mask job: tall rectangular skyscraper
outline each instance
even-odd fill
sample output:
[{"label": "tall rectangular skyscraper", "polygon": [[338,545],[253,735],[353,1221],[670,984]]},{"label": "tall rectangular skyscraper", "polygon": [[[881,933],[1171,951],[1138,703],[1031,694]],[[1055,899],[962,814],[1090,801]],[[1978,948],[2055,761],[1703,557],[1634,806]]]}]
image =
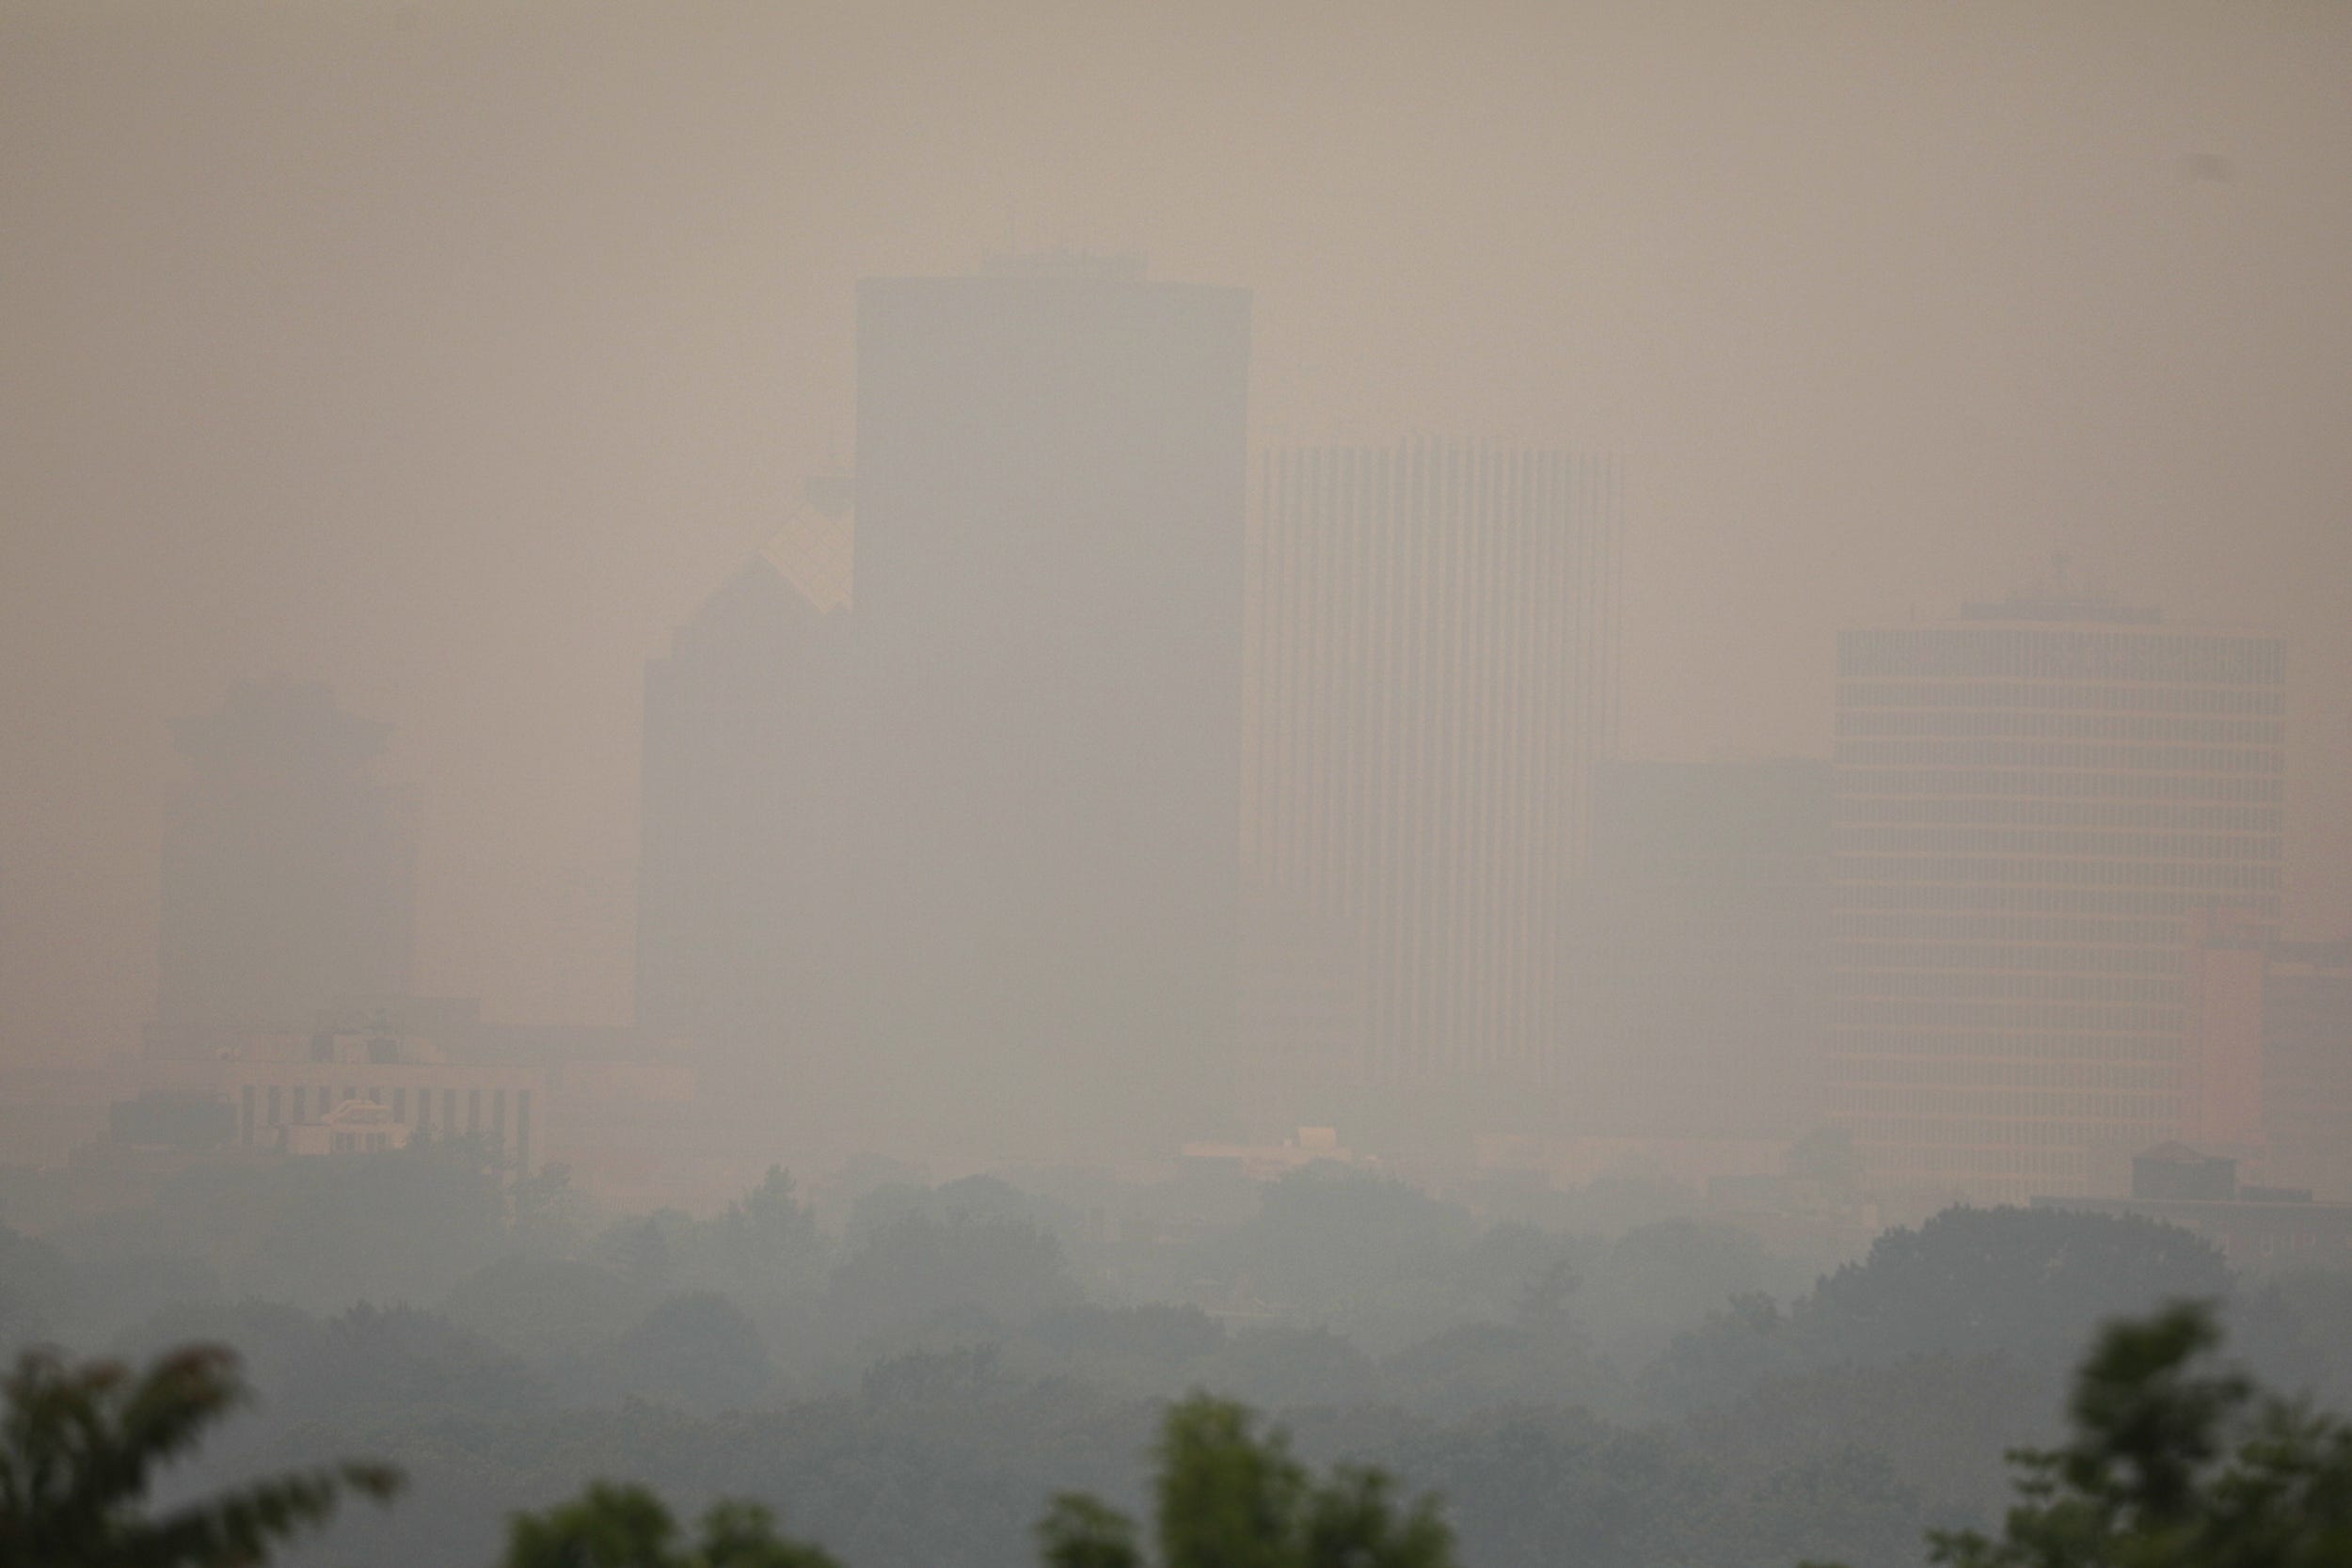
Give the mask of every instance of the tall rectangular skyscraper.
[{"label": "tall rectangular skyscraper", "polygon": [[858,752],[856,924],[879,1009],[869,1044],[926,1063],[925,1087],[958,1083],[967,1123],[995,1106],[1012,1126],[1070,1103],[1166,1117],[1227,1059],[1234,1021],[1248,296],[1234,289],[1145,280],[1138,265],[1063,259],[953,277],[871,279],[859,288],[854,719]]},{"label": "tall rectangular skyscraper", "polygon": [[1614,715],[1616,490],[1609,467],[1551,451],[1515,451],[1420,440],[1387,447],[1279,450],[1263,460],[1252,540],[1247,861],[1251,909],[1250,1052],[1309,1117],[1372,1085],[1524,1085],[1554,1066],[1568,998],[1573,884],[1583,850],[1591,770],[1610,743]]},{"label": "tall rectangular skyscraper", "polygon": [[2085,1193],[2133,1150],[2180,1134],[2199,1121],[2193,944],[2215,915],[2276,923],[2281,854],[2285,646],[2276,635],[2166,626],[2157,613],[2067,598],[1973,607],[1954,625],[1850,631],[1839,637],[1834,873],[1835,996],[1829,1043],[1831,1115],[1852,1129],[1881,1184],[1932,1199],[1959,1193],[1979,1201]]}]

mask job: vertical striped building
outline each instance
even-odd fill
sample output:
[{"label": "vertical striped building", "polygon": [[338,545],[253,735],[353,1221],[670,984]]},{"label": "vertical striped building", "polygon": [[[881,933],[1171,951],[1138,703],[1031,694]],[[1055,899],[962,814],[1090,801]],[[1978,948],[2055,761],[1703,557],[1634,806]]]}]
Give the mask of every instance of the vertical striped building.
[{"label": "vertical striped building", "polygon": [[2275,924],[2280,894],[2285,647],[2278,636],[2165,626],[2159,613],[2073,599],[1971,607],[1954,625],[1844,633],[1839,640],[1833,885],[1834,990],[1829,1046],[1829,1101],[1888,1191],[1993,1201],[2090,1192],[2132,1151],[2180,1134],[2198,1111],[2193,942],[2215,913]]},{"label": "vertical striped building", "polygon": [[1244,1032],[1251,1057],[1292,1089],[1292,1108],[1309,1117],[1369,1085],[1443,1081],[1466,1085],[1520,1080],[1542,1068],[1564,1018],[1572,883],[1582,849],[1591,768],[1611,742],[1615,714],[1617,483],[1610,466],[1564,454],[1417,440],[1389,447],[1277,450],[1258,464],[1248,578],[1246,877],[1249,915]]}]

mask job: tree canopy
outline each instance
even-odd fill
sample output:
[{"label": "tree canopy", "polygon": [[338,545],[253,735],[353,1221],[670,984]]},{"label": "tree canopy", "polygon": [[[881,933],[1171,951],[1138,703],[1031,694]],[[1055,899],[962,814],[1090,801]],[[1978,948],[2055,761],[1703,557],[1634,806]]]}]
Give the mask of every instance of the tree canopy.
[{"label": "tree canopy", "polygon": [[574,1500],[542,1512],[518,1514],[511,1521],[503,1568],[839,1568],[833,1558],[820,1548],[778,1534],[771,1513],[757,1505],[735,1501],[716,1504],[703,1517],[698,1537],[685,1541],[669,1509],[655,1494],[641,1486],[595,1483]]},{"label": "tree canopy", "polygon": [[160,1468],[192,1450],[205,1432],[248,1397],[232,1353],[200,1345],[166,1354],[138,1374],[118,1362],[68,1363],[50,1352],[25,1352],[5,1384],[6,1418],[0,1428],[0,1562],[29,1568],[241,1568],[264,1561],[273,1547],[326,1520],[347,1491],[387,1501],[403,1484],[400,1473],[388,1465],[348,1461],[268,1478],[155,1513],[148,1497]]},{"label": "tree canopy", "polygon": [[[1206,1396],[1195,1396],[1169,1408],[1157,1449],[1154,1529],[1160,1568],[1454,1568],[1453,1535],[1432,1497],[1402,1501],[1391,1478],[1378,1468],[1341,1465],[1320,1479],[1293,1457],[1284,1433],[1263,1429],[1246,1406]],[[1037,1528],[1046,1568],[1143,1568],[1140,1533],[1131,1519],[1089,1495],[1066,1492],[1057,1497]]]},{"label": "tree canopy", "polygon": [[1966,1529],[1930,1532],[1929,1557],[1943,1568],[2344,1568],[2352,1562],[2352,1424],[2259,1389],[2250,1380],[2216,1361],[2222,1336],[2212,1307],[2184,1301],[2145,1318],[2119,1321],[2105,1327],[2075,1374],[2069,1408],[2070,1435],[2058,1446],[2013,1452],[2016,1498],[1997,1532]]}]

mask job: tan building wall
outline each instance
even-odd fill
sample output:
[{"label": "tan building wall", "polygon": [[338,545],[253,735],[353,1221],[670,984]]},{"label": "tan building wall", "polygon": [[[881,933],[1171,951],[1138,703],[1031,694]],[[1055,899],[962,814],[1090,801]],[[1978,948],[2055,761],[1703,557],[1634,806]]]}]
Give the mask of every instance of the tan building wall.
[{"label": "tan building wall", "polygon": [[1886,1191],[1995,1201],[2108,1190],[2131,1150],[2177,1136],[2196,1111],[2189,923],[2217,909],[2244,911],[2262,927],[2278,919],[2282,823],[2284,642],[2273,635],[2167,626],[2156,614],[2084,602],[2019,602],[1974,609],[1958,624],[1849,632],[1839,638],[1828,1074],[1830,1118],[1851,1129],[1876,1182]]}]

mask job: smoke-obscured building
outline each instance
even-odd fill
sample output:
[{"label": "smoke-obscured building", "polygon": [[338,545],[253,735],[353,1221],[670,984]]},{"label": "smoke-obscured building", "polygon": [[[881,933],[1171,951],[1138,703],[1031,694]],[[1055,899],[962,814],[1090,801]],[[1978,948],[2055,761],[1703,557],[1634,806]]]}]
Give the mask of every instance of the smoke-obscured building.
[{"label": "smoke-obscured building", "polygon": [[1242,590],[1249,301],[1236,289],[1149,281],[1134,261],[1057,256],[995,262],[971,277],[867,279],[858,293],[857,470],[852,600],[850,531],[802,521],[723,589],[648,671],[637,1018],[650,1033],[709,1043],[839,1124],[995,1136],[1014,1154],[1045,1130],[1117,1140],[1147,1122],[1172,1133],[1229,1064],[1236,1006]]},{"label": "smoke-obscured building", "polygon": [[993,263],[972,277],[870,279],[860,286],[854,609],[850,607],[848,531],[801,526],[722,590],[648,673],[638,1017],[646,1029],[763,1054],[802,1099],[828,1100],[866,1127],[954,1126],[1006,1138],[1009,1153],[1081,1103],[1106,1137],[1191,1115],[1230,1061],[1235,1005],[1248,295],[1231,289],[1147,281],[1135,261],[1063,256]]},{"label": "smoke-obscured building", "polygon": [[1830,859],[1831,768],[1826,761],[1781,759],[1755,761],[1615,761],[1597,772],[1590,871],[1583,902],[1582,981],[1563,1109],[1564,1125],[1585,1132],[1667,1138],[1750,1139],[1783,1145],[1807,1132],[1820,1117]]},{"label": "smoke-obscured building", "polygon": [[324,685],[244,680],[212,714],[175,721],[174,739],[190,767],[167,808],[162,871],[157,1048],[167,1053],[205,1050],[215,1039],[256,1028],[308,1030],[321,1015],[358,1001],[404,993],[411,981],[414,845],[400,804],[372,771],[389,727],[343,712]]},{"label": "smoke-obscured building", "polygon": [[2156,612],[2062,597],[1972,607],[1957,624],[1850,631],[1839,637],[1833,924],[1835,987],[1829,1035],[1831,1112],[1853,1131],[1878,1181],[1891,1190],[1996,1199],[2082,1193],[2117,1182],[2129,1153],[2180,1135],[2201,1117],[2198,982],[2189,971],[2201,920],[2245,921],[2265,936],[2280,912],[2285,645],[2276,635],[2167,626]]},{"label": "smoke-obscured building", "polygon": [[818,485],[767,549],[731,575],[645,671],[635,1016],[645,1034],[708,1044],[722,1059],[751,1056],[789,1068],[829,1049],[842,1025],[829,1013],[831,948],[841,921],[849,768],[842,708],[851,580],[850,522],[839,486]]},{"label": "smoke-obscured building", "polygon": [[2262,998],[2264,1168],[2266,1180],[2313,1188],[2326,1197],[2352,1200],[2352,941],[2329,942],[2279,942],[2270,950]]},{"label": "smoke-obscured building", "polygon": [[1278,1085],[1292,1119],[1326,1120],[1368,1085],[1445,1085],[1508,1101],[1556,1067],[1569,991],[1572,900],[1584,846],[1591,768],[1609,745],[1614,719],[1617,488],[1609,466],[1551,451],[1518,451],[1419,440],[1386,447],[1279,450],[1263,457],[1256,488],[1250,565],[1248,801],[1244,833],[1253,955],[1247,1048],[1254,1075]]}]

